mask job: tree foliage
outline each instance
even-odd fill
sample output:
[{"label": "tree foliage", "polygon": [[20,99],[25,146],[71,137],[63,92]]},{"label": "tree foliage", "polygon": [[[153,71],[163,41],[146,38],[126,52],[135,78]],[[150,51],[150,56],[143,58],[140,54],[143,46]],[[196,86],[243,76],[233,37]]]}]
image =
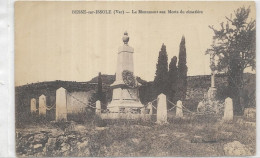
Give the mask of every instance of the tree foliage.
[{"label": "tree foliage", "polygon": [[219,71],[225,71],[228,75],[228,86],[230,96],[235,104],[234,110],[237,114],[242,113],[243,109],[241,105],[240,98],[243,92],[242,92],[244,84],[243,79],[243,73],[246,68],[250,67],[254,70],[256,66],[255,56],[256,56],[255,49],[256,51],[256,24],[255,20],[248,20],[249,15],[250,11],[250,7],[246,8],[242,7],[234,11],[233,16],[231,13],[230,17],[226,17],[227,23],[221,22],[219,30],[212,26],[208,27],[214,31],[213,42],[210,48],[206,52],[206,54],[211,54],[219,58],[218,64],[217,66],[211,65],[211,69]]},{"label": "tree foliage", "polygon": [[215,29],[213,25],[208,27],[214,31],[213,42],[211,48],[206,51],[207,54],[211,53],[215,56],[219,56],[219,61],[218,66],[214,68],[219,71],[225,71],[230,69],[231,64],[232,60],[237,60],[238,62],[239,69],[243,70],[248,67],[252,67],[252,69],[255,69],[255,51],[256,47],[255,42],[256,38],[255,33],[256,33],[255,20],[251,19],[248,23],[248,17],[250,12],[250,8],[241,7],[234,11],[235,16],[233,19],[231,14],[230,18],[226,17],[227,21],[225,25],[223,21],[220,25],[222,27],[219,29]]},{"label": "tree foliage", "polygon": [[171,60],[170,64],[169,65],[169,96],[170,100],[175,102],[176,101],[175,97],[176,98],[177,87],[178,75],[177,60],[177,58],[175,55]]},{"label": "tree foliage", "polygon": [[166,46],[163,44],[159,53],[158,61],[156,67],[156,72],[154,80],[154,85],[156,89],[157,94],[164,93],[166,96],[168,93],[168,56],[166,50]]},{"label": "tree foliage", "polygon": [[180,43],[179,49],[179,53],[178,70],[178,77],[177,92],[177,99],[181,100],[185,100],[186,96],[187,86],[187,68],[188,70],[186,63],[186,50],[185,41],[185,37],[183,36]]}]

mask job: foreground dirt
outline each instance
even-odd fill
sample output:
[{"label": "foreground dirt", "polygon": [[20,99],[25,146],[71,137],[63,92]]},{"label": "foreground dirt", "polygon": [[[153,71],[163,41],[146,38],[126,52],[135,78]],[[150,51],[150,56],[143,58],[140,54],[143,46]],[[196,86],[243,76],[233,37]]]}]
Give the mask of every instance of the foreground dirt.
[{"label": "foreground dirt", "polygon": [[[116,121],[109,121],[82,123],[71,122],[57,123],[40,123],[28,125],[22,128],[17,128],[16,133],[16,146],[17,156],[213,156],[236,155],[254,155],[256,142],[255,122],[248,122],[242,118],[236,117],[232,123],[223,123],[219,118],[207,117],[197,117],[195,118],[187,118],[183,120],[173,119],[169,120],[169,124],[163,125],[159,125],[150,122]],[[232,147],[232,142],[239,145]]]}]

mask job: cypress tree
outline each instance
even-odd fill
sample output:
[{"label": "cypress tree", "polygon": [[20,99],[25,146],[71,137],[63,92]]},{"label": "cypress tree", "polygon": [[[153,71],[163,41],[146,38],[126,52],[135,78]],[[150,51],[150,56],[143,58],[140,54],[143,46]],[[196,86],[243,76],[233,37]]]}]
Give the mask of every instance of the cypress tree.
[{"label": "cypress tree", "polygon": [[159,53],[158,61],[156,67],[156,72],[154,80],[154,85],[156,90],[156,94],[164,93],[166,96],[168,93],[168,56],[166,50],[166,46],[163,44]]},{"label": "cypress tree", "polygon": [[104,109],[106,108],[105,105],[107,101],[107,97],[105,92],[103,92],[103,88],[102,84],[103,86],[102,75],[100,71],[98,77],[98,82],[96,95],[96,99],[101,101],[102,105],[101,103],[101,108]]},{"label": "cypress tree", "polygon": [[185,100],[186,96],[187,86],[187,76],[186,53],[185,38],[183,35],[182,37],[179,48],[179,54],[178,71],[178,82],[177,93],[178,91],[177,99],[181,100]]},{"label": "cypress tree", "polygon": [[97,90],[97,100],[101,101],[102,103],[103,99],[102,86],[102,77],[101,72],[99,72],[98,79],[98,83],[97,87],[98,85]]},{"label": "cypress tree", "polygon": [[175,102],[176,100],[177,85],[178,77],[177,59],[177,58],[175,55],[171,60],[170,64],[169,65],[169,89],[170,87],[169,92],[169,96],[170,100]]}]

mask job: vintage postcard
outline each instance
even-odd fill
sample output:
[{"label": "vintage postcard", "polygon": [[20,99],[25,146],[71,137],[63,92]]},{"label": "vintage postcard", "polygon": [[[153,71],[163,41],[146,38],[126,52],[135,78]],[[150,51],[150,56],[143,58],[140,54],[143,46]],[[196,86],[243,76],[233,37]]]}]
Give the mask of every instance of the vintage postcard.
[{"label": "vintage postcard", "polygon": [[15,5],[15,115],[16,135],[16,155],[20,157],[69,157],[162,156],[180,156],[184,157],[203,156],[252,156],[256,154],[256,12],[255,2],[190,2],[93,2],[69,2],[17,1]]}]

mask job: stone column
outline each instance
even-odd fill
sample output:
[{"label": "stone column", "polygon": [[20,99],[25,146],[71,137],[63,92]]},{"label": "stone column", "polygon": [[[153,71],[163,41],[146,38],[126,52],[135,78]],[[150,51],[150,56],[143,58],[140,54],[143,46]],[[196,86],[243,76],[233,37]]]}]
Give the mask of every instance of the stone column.
[{"label": "stone column", "polygon": [[101,103],[98,99],[96,102],[96,113],[97,115],[101,115]]},{"label": "stone column", "polygon": [[30,105],[31,113],[36,113],[37,108],[36,107],[36,99],[34,98],[32,98],[30,102]]},{"label": "stone column", "polygon": [[215,73],[216,72],[212,71],[211,76],[211,86],[208,91],[208,97],[209,101],[214,101],[216,98],[217,89],[215,87]]},{"label": "stone column", "polygon": [[156,123],[159,124],[163,124],[167,123],[167,107],[166,96],[163,94],[161,94],[159,95],[157,101],[158,99],[157,114],[157,119]]},{"label": "stone column", "polygon": [[211,87],[215,87],[215,75],[214,68],[213,68],[215,66],[215,62],[214,59],[215,61],[213,53],[210,53],[210,63],[212,67],[211,68]]},{"label": "stone column", "polygon": [[46,109],[47,111],[46,104],[46,96],[45,95],[41,95],[39,98],[39,114],[40,116],[44,116],[45,118],[46,114]]},{"label": "stone column", "polygon": [[62,87],[60,88],[56,91],[56,121],[67,121],[67,90]]},{"label": "stone column", "polygon": [[179,118],[183,118],[183,114],[182,105],[182,101],[178,100],[180,101],[177,101],[176,110],[176,117]]},{"label": "stone column", "polygon": [[215,70],[214,72],[215,61],[214,56],[211,52],[210,57],[210,65],[214,67],[210,67],[211,69],[211,86],[208,91],[208,99],[210,104],[212,104],[212,100],[213,102],[216,98],[216,94],[217,90],[215,87]]},{"label": "stone column", "polygon": [[232,121],[233,119],[233,103],[232,99],[228,97],[228,98],[225,99],[224,116],[223,119],[225,121]]},{"label": "stone column", "polygon": [[149,115],[152,115],[153,113],[153,108],[152,103],[148,103],[147,109],[149,109]]}]

